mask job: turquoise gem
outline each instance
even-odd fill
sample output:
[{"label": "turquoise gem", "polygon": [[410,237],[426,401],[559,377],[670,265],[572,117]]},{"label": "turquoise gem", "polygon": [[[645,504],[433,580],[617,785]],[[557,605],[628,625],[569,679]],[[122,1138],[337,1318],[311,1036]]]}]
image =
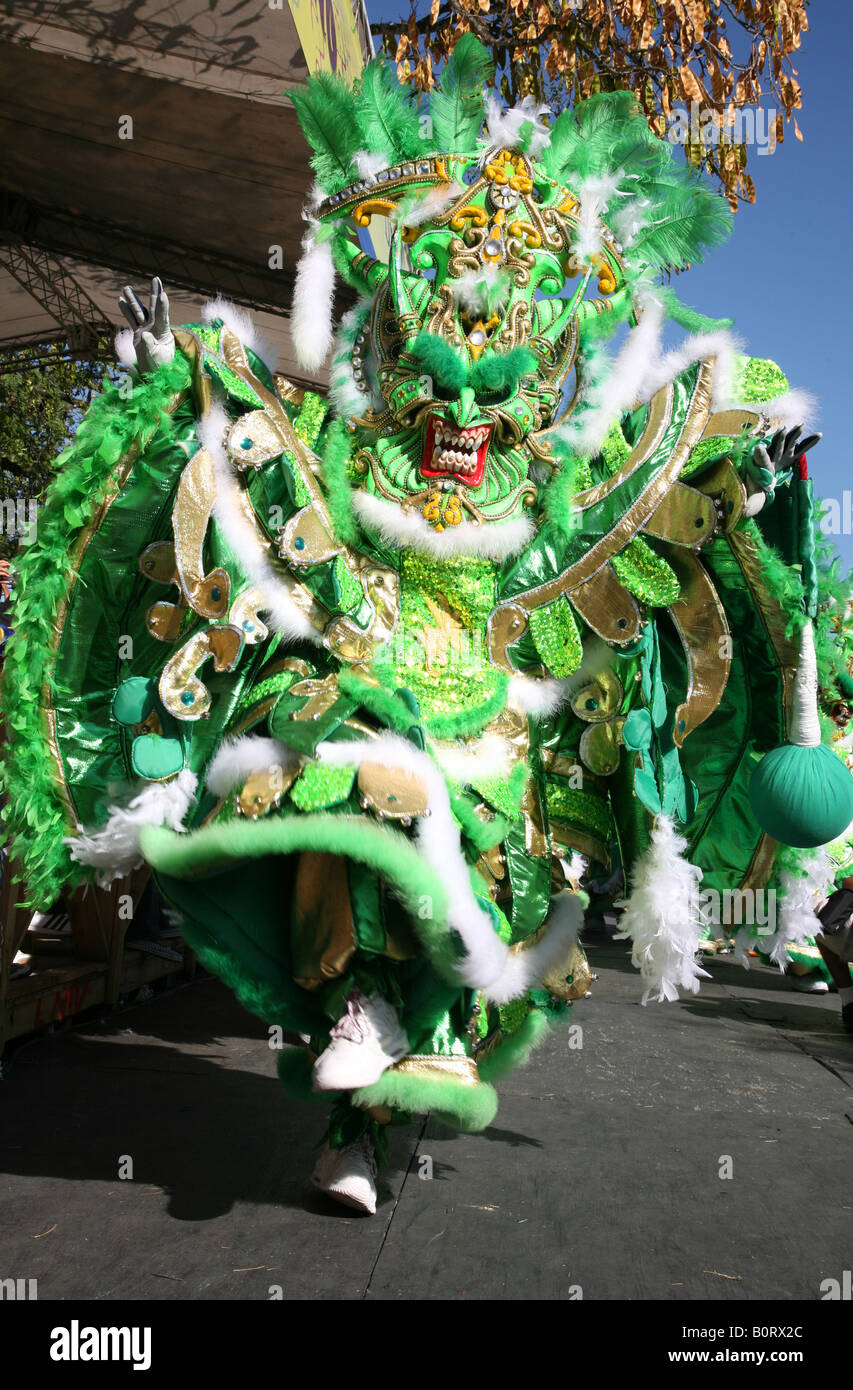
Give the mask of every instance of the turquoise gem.
[{"label": "turquoise gem", "polygon": [[242,623],[243,629],[247,632],[253,631],[255,626],[253,622],[247,620]]},{"label": "turquoise gem", "polygon": [[245,450],[252,448],[253,444],[253,440],[247,437],[243,439],[241,447]]},{"label": "turquoise gem", "polygon": [[214,586],[211,590],[211,597],[214,602],[218,602],[221,597],[221,591],[218,586]]},{"label": "turquoise gem", "polygon": [[184,705],[190,705],[194,702],[195,696],[190,692],[186,692],[181,696],[181,700]]},{"label": "turquoise gem", "polygon": [[296,537],[294,540],[294,547],[298,550],[303,550],[305,547],[305,542],[304,538],[300,537]]},{"label": "turquoise gem", "polygon": [[585,701],[585,706],[588,710],[593,711],[598,708],[598,701],[592,698]]}]

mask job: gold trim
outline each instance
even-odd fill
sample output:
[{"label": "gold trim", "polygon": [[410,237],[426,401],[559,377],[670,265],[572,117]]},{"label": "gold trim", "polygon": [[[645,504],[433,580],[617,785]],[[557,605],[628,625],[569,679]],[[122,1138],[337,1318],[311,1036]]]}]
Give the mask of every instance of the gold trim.
[{"label": "gold trim", "polygon": [[674,483],[660,504],[646,521],[641,529],[648,534],[676,545],[694,548],[709,539],[716,525],[716,509],[704,492],[689,486],[679,481]]},{"label": "gold trim", "polygon": [[[679,749],[690,733],[711,716],[718,707],[725,691],[730,673],[731,657],[726,654],[730,633],[724,609],[709,574],[694,554],[673,547],[666,556],[675,571],[680,585],[680,598],[668,608],[687,659],[688,687],[685,701],[676,708],[672,737]],[[685,726],[683,730],[678,727],[683,719]]]},{"label": "gold trim", "polygon": [[552,840],[566,850],[577,850],[588,857],[601,863],[609,871],[611,867],[611,860],[606,844],[593,835],[568,824],[550,818],[550,831]]},{"label": "gold trim", "polygon": [[431,1054],[411,1054],[390,1068],[389,1073],[396,1072],[428,1078],[446,1077],[448,1074],[457,1077],[464,1085],[480,1085],[476,1062],[471,1058],[459,1056],[442,1056]]}]

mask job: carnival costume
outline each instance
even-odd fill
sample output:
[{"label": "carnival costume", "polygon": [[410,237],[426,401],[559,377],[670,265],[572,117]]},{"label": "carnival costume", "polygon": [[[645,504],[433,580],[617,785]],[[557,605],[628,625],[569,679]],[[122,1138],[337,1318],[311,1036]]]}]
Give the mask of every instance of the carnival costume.
[{"label": "carnival costume", "polygon": [[[493,1079],[528,1055],[589,981],[576,938],[583,911],[571,855],[626,870],[634,891],[625,919],[648,997],[698,987],[699,881],[722,888],[768,882],[775,850],[755,811],[795,843],[822,843],[853,819],[852,780],[834,755],[821,823],[809,828],[810,797],[749,782],[766,752],[820,761],[821,748],[785,746],[797,669],[797,634],[818,611],[801,405],[774,363],[742,357],[724,326],[699,319],[659,278],[697,259],[730,231],[730,210],[649,128],[631,93],[601,94],[547,124],[532,99],[508,112],[482,90],[492,71],[487,52],[464,35],[423,111],[381,59],[369,65],[353,88],[320,74],[292,97],[317,171],[291,321],[298,360],[314,371],[332,350],[329,400],[273,375],[245,317],[215,304],[203,322],[172,330],[157,282],[150,315],[126,292],[137,358],[132,376],[94,401],[61,463],[21,569],[6,676],[8,822],[36,904],[85,872],[104,882],[146,860],[200,958],[272,1027],[307,1044],[279,1051],[281,1080],[295,1093],[333,1098],[329,1143],[314,1180],[325,1191],[372,1210],[372,1171],[360,1173],[360,1194],[336,1180],[335,1155],[361,1147],[366,1166],[389,1118],[429,1110],[465,1130],[487,1126],[497,1110]],[[358,233],[383,217],[391,234],[387,264],[364,250]],[[336,273],[356,294],[333,339],[332,298]],[[659,337],[668,318],[692,331],[683,348],[664,354]],[[833,658],[818,622],[819,660]],[[605,342],[628,325],[617,353]]]}]

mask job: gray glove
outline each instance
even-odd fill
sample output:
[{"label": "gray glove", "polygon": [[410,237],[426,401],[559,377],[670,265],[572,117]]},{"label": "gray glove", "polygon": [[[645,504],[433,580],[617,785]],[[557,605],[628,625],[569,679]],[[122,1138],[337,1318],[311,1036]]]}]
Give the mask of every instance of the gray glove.
[{"label": "gray glove", "polygon": [[786,481],[782,475],[789,474],[796,466],[801,455],[813,447],[823,437],[820,433],[799,437],[804,425],[800,424],[788,430],[781,428],[772,437],[769,446],[757,445],[747,465],[746,485],[748,494],[745,515],[754,516],[768,503],[773,501],[777,482]]},{"label": "gray glove", "polygon": [[133,331],[133,341],[139,370],[145,374],[174,359],[175,343],[169,321],[169,303],[160,278],[155,276],[151,281],[150,304],[147,313],[132,286],[126,285],[118,303]]}]

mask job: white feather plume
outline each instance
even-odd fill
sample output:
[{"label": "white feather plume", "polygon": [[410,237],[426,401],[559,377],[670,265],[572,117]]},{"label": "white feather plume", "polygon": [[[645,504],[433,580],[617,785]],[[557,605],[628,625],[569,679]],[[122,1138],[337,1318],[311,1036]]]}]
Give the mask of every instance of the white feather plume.
[{"label": "white feather plume", "polygon": [[649,849],[636,863],[631,874],[632,890],[617,939],[630,939],[633,945],[632,962],[639,970],[646,987],[642,1000],[643,1005],[652,997],[657,1002],[677,999],[679,987],[696,994],[701,978],[711,978],[699,966],[696,960],[704,924],[699,891],[702,872],[685,857],[688,842],[678,832],[670,819],[660,814],[653,829]]},{"label": "white feather plume", "polygon": [[262,736],[246,735],[223,743],[211,763],[206,776],[206,785],[215,796],[225,796],[236,787],[243,784],[250,775],[277,767],[286,769],[301,761],[299,755],[278,740]]},{"label": "white feather plume", "polygon": [[550,144],[550,129],[541,122],[541,116],[550,112],[550,108],[545,103],[538,103],[529,94],[517,105],[504,111],[496,97],[491,93],[486,96],[486,127],[485,140],[489,147],[499,146],[517,149],[520,132],[523,125],[533,123],[534,130],[526,144],[526,152],[537,159]]},{"label": "white feather plume", "polygon": [[133,339],[133,330],[128,327],[119,330],[116,334],[114,340],[114,345],[117,362],[129,368],[137,367],[137,357]]},{"label": "white feather plume", "polygon": [[406,512],[397,504],[361,491],[355,491],[352,497],[354,509],[362,523],[379,534],[385,543],[395,547],[406,547],[442,558],[459,555],[480,556],[500,561],[518,553],[528,544],[533,534],[533,524],[527,516],[508,521],[479,526],[463,521],[458,526],[436,533],[419,513]]},{"label": "white feather plume", "polygon": [[239,340],[259,357],[271,371],[275,370],[277,355],[275,349],[264,340],[248,310],[239,306],[220,295],[202,305],[201,314],[203,322],[210,323],[218,318],[237,336]]},{"label": "white feather plume", "polygon": [[335,271],[330,241],[318,239],[316,221],[305,235],[302,243],[303,253],[297,267],[290,321],[290,332],[297,361],[308,371],[317,371],[322,365],[331,349],[333,335],[332,318]]},{"label": "white feather plume", "polygon": [[741,928],[735,939],[735,960],[749,968],[748,950],[755,948],[785,972],[790,962],[787,945],[802,945],[812,942],[821,925],[816,916],[817,911],[834,888],[834,867],[826,847],[822,846],[800,860],[800,866],[807,871],[801,874],[785,869],[780,874],[774,903],[776,919],[776,931],[764,936],[756,934],[754,928]]},{"label": "white feather plume", "polygon": [[103,826],[87,829],[82,827],[76,836],[66,837],[63,842],[69,846],[71,859],[95,868],[97,882],[103,887],[142,864],[143,860],[139,847],[140,830],[146,825],[163,826],[178,832],[184,831],[183,823],[194,797],[198,779],[189,769],[185,769],[168,782],[154,782],[143,785],[126,804],[113,803],[109,808],[107,821]]}]

